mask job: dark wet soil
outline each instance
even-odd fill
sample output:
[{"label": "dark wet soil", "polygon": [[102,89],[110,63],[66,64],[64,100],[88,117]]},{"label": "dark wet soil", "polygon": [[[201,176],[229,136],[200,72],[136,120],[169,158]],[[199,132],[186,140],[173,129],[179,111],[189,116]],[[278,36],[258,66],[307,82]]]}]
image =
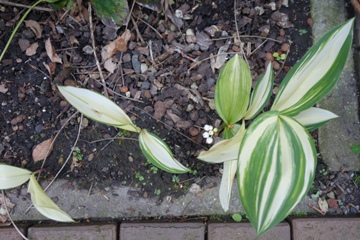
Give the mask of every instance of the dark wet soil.
[{"label": "dark wet soil", "polygon": [[[211,71],[210,54],[216,55],[221,47],[230,41],[227,52],[232,54],[241,50],[231,37],[236,35],[233,1],[220,0],[210,1],[206,0],[201,2],[191,1],[178,1],[168,9],[171,13],[180,8],[186,8],[192,20],[183,20],[183,26],[176,26],[168,15],[135,5],[135,12],[143,21],[134,18],[144,43],[139,38],[132,22],[128,24],[132,35],[126,52],[116,54],[114,61],[121,62],[113,74],[104,69],[109,96],[124,109],[139,127],[145,128],[161,137],[171,148],[176,159],[193,170],[189,174],[173,175],[157,169],[147,162],[139,150],[136,135],[120,132],[121,137],[109,140],[119,134],[119,130],[90,120],[81,130],[77,145],[73,146],[79,130],[80,114],[65,123],[76,111],[64,102],[54,86],[59,84],[80,86],[104,93],[93,54],[85,54],[83,48],[91,44],[89,24],[86,18],[86,7],[81,14],[77,11],[66,14],[62,10],[50,13],[35,10],[26,18],[39,22],[43,29],[42,37],[37,39],[29,28],[21,26],[0,65],[0,84],[5,86],[7,91],[0,94],[1,109],[0,120],[1,139],[0,144],[0,162],[22,167],[35,171],[42,167],[43,162],[33,162],[32,155],[34,147],[59,133],[51,153],[45,161],[42,178],[53,178],[66,161],[66,165],[58,177],[78,182],[83,189],[93,187],[103,189],[113,185],[131,185],[135,190],[133,194],[139,197],[154,197],[160,200],[167,195],[176,196],[182,194],[194,183],[201,185],[202,176],[221,176],[222,165],[205,164],[195,158],[200,151],[209,148],[202,137],[201,127],[207,124],[217,125],[220,120],[212,106],[215,84],[220,70]],[[289,7],[281,6],[281,1],[276,1],[275,10],[271,9],[270,1],[249,0],[237,2],[236,13],[241,40],[244,44],[254,81],[262,74],[269,59],[276,63],[276,76],[274,92],[287,72],[300,58],[312,44],[310,6],[309,0],[293,1],[289,1]],[[359,206],[359,182],[354,183],[355,173],[339,173],[328,173],[329,178],[339,178],[340,174],[348,174],[349,178],[343,178],[346,193],[334,193],[346,206],[350,203]],[[107,29],[100,20],[94,16],[95,40],[99,59],[102,47],[124,32],[125,27],[119,28],[114,36],[114,29]],[[14,26],[9,23],[24,9],[4,6],[0,13],[0,46],[4,46]],[[54,75],[50,76],[43,63],[49,63],[44,42],[50,38],[56,52],[63,59],[63,64],[57,64]],[[190,28],[196,33],[205,34],[211,44],[206,47],[199,47],[199,42],[191,43],[186,40],[185,31]],[[19,39],[40,44],[34,56],[27,56],[19,47]],[[324,172],[319,173],[311,193],[316,192],[323,187],[316,184],[320,181],[326,184]],[[274,52],[288,53],[285,61],[270,59]],[[76,148],[82,159],[74,164],[71,150]],[[288,23],[274,14],[276,10],[288,16]],[[144,72],[138,71],[141,63],[153,68]],[[218,27],[213,36],[206,32],[211,25]],[[126,94],[124,88],[130,92],[131,101],[118,96]],[[260,6],[264,11],[261,15],[257,14],[256,6]],[[281,48],[285,43],[290,46],[289,52]],[[327,167],[320,164],[318,171]],[[74,36],[78,43],[70,41]],[[152,57],[149,48],[151,43]],[[345,213],[344,209],[337,214]],[[157,34],[149,25],[156,29]]]}]

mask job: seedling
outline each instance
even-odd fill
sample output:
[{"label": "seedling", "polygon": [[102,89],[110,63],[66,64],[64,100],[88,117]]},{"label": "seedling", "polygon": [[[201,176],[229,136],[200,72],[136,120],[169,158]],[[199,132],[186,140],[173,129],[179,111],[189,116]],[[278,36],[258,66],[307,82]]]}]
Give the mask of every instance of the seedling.
[{"label": "seedling", "polygon": [[236,213],[232,215],[232,219],[236,222],[241,222],[242,218],[241,214]]},{"label": "seedling", "polygon": [[173,175],[172,178],[172,182],[177,183],[179,183],[180,180],[178,176],[177,175]]},{"label": "seedling", "polygon": [[154,194],[156,195],[160,195],[161,194],[161,190],[159,189],[155,189]]},{"label": "seedling", "polygon": [[144,179],[144,177],[139,173],[141,172],[136,172],[135,174],[135,178],[139,180],[139,181],[143,181]]},{"label": "seedling", "polygon": [[325,169],[320,169],[319,172],[320,174],[324,175],[324,176],[328,174],[328,171]]},{"label": "seedling", "polygon": [[298,30],[300,35],[301,36],[307,33],[308,31],[305,29],[300,29]]},{"label": "seedling", "polygon": [[279,53],[278,52],[274,52],[273,55],[274,58],[278,61],[285,60],[286,58],[286,54],[284,54],[284,53],[279,55]]},{"label": "seedling", "polygon": [[80,148],[76,147],[73,152],[74,153],[72,153],[74,157],[76,157],[79,161],[83,160],[83,154],[81,152]]}]

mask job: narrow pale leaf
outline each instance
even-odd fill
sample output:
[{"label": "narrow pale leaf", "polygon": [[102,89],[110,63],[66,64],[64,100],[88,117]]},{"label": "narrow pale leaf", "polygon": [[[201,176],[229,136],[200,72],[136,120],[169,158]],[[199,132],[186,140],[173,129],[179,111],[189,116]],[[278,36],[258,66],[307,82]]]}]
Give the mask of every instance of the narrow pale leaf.
[{"label": "narrow pale leaf", "polygon": [[320,127],[325,124],[332,119],[338,118],[338,116],[330,111],[314,107],[312,107],[308,109],[303,111],[299,114],[293,117],[296,120],[305,127],[308,131],[312,131]]},{"label": "narrow pale leaf", "polygon": [[191,170],[184,166],[174,158],[172,153],[170,149],[167,144],[155,135],[149,132],[144,129],[142,129],[139,135],[139,142],[140,148],[142,152],[149,161],[157,167],[167,172],[179,174],[188,172]]},{"label": "narrow pale leaf", "polygon": [[93,91],[85,89],[68,86],[57,86],[60,92],[71,105],[86,116],[92,119],[101,123],[117,127],[126,130],[134,132],[138,132],[141,130],[133,124],[131,120],[122,109],[109,99],[102,95]]},{"label": "narrow pale leaf", "polygon": [[66,213],[59,208],[45,193],[39,184],[36,180],[34,174],[32,175],[31,175],[28,187],[28,191],[31,195],[31,200],[36,209],[43,215],[48,218],[56,221],[63,222],[74,222],[74,220]]},{"label": "narrow pale leaf", "polygon": [[220,185],[219,191],[219,195],[220,203],[224,211],[228,211],[229,207],[231,194],[232,190],[232,186],[234,181],[235,174],[237,170],[237,164],[238,166],[237,160],[230,160],[232,161],[228,161],[224,162],[223,167],[223,173]]},{"label": "narrow pale leaf", "polygon": [[221,71],[218,79],[216,84],[215,95],[215,106],[216,110],[223,121],[227,124],[233,124],[240,120],[244,115],[248,106],[252,81],[249,67],[245,61],[238,55],[236,54],[226,63],[224,67]]},{"label": "narrow pale leaf", "polygon": [[236,160],[238,157],[239,148],[243,137],[245,133],[245,128],[244,123],[236,135],[233,138],[229,139],[222,140],[219,142],[215,144],[207,151],[202,151],[197,158],[203,161],[211,163],[219,163],[234,160]]},{"label": "narrow pale leaf", "polygon": [[246,120],[254,118],[266,105],[271,97],[274,79],[273,67],[272,66],[271,62],[270,62],[267,67],[266,71],[263,76],[259,79],[252,93],[250,101],[249,107],[245,115]]},{"label": "narrow pale leaf", "polygon": [[292,116],[299,114],[302,111],[311,107],[328,93],[336,83],[342,71],[352,44],[354,18],[326,33],[317,43],[313,45],[301,59],[289,72],[283,80],[281,84],[273,105],[271,110],[277,110],[284,114]]},{"label": "narrow pale leaf", "polygon": [[0,164],[0,189],[10,189],[18,186],[21,185],[27,181],[28,181],[32,173],[29,170],[21,168],[11,166],[3,164]]},{"label": "narrow pale leaf", "polygon": [[291,211],[305,196],[313,181],[315,173],[316,161],[316,151],[311,137],[306,130],[296,121],[290,117],[279,115],[279,111],[271,111],[257,117],[249,127],[244,137],[240,147],[238,162],[238,184],[240,197],[247,216],[258,234],[262,234],[283,220]]},{"label": "narrow pale leaf", "polygon": [[57,55],[53,46],[51,43],[50,38],[48,38],[45,42],[45,48],[48,56],[52,62],[62,63],[62,62],[61,58]]}]

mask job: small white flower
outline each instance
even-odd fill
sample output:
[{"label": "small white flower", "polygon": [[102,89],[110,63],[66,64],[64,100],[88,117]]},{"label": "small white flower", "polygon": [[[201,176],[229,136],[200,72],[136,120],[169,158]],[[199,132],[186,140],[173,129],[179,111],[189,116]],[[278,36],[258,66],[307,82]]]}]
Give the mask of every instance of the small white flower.
[{"label": "small white flower", "polygon": [[211,130],[208,132],[211,137],[214,133],[213,130]]},{"label": "small white flower", "polygon": [[212,126],[208,125],[204,125],[204,129],[205,131],[209,131],[211,126],[212,129]]},{"label": "small white flower", "polygon": [[209,138],[209,133],[208,132],[204,132],[203,135],[204,138]]},{"label": "small white flower", "polygon": [[215,128],[213,129],[214,133],[218,132],[218,130],[219,129]]},{"label": "small white flower", "polygon": [[208,137],[206,140],[207,145],[208,144],[212,144],[213,142],[213,138],[212,137]]}]

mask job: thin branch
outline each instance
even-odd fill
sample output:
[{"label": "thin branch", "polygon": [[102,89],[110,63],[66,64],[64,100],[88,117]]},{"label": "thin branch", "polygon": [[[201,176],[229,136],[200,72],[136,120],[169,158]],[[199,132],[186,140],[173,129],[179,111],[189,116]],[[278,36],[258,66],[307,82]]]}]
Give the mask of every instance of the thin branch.
[{"label": "thin branch", "polygon": [[[81,116],[79,126],[78,133],[76,139],[66,160],[63,164],[62,166],[50,183],[48,184],[44,190],[46,192],[48,189],[53,183],[57,178],[68,162],[71,157],[77,143],[78,142],[82,126],[83,116],[81,113]],[[27,213],[33,205],[30,205],[26,210],[25,212]]]},{"label": "thin branch", "polygon": [[137,20],[139,20],[145,24],[146,25],[153,30],[154,30],[155,33],[158,34],[161,39],[163,39],[163,36],[153,27],[148,23],[142,19],[138,17],[137,16]]},{"label": "thin branch", "polygon": [[95,41],[93,24],[92,21],[92,12],[91,3],[88,4],[89,20],[90,30],[91,36],[92,46],[94,53],[94,55],[97,67],[99,72],[100,78],[101,79],[104,91],[104,95],[108,98],[109,97],[106,86],[105,80],[103,74],[98,58],[97,58]]},{"label": "thin branch", "polygon": [[23,239],[28,240],[28,238],[26,238],[14,222],[10,215],[10,214],[6,205],[6,199],[4,190],[1,190],[3,197],[3,201],[5,206],[6,212],[8,216],[9,219],[16,230]]},{"label": "thin branch", "polygon": [[[0,0],[0,4],[11,6],[19,7],[24,8],[30,8],[32,7],[24,4],[23,4],[11,2],[3,0]],[[54,9],[42,7],[34,7],[33,9],[35,10],[51,12],[55,10]]]}]

